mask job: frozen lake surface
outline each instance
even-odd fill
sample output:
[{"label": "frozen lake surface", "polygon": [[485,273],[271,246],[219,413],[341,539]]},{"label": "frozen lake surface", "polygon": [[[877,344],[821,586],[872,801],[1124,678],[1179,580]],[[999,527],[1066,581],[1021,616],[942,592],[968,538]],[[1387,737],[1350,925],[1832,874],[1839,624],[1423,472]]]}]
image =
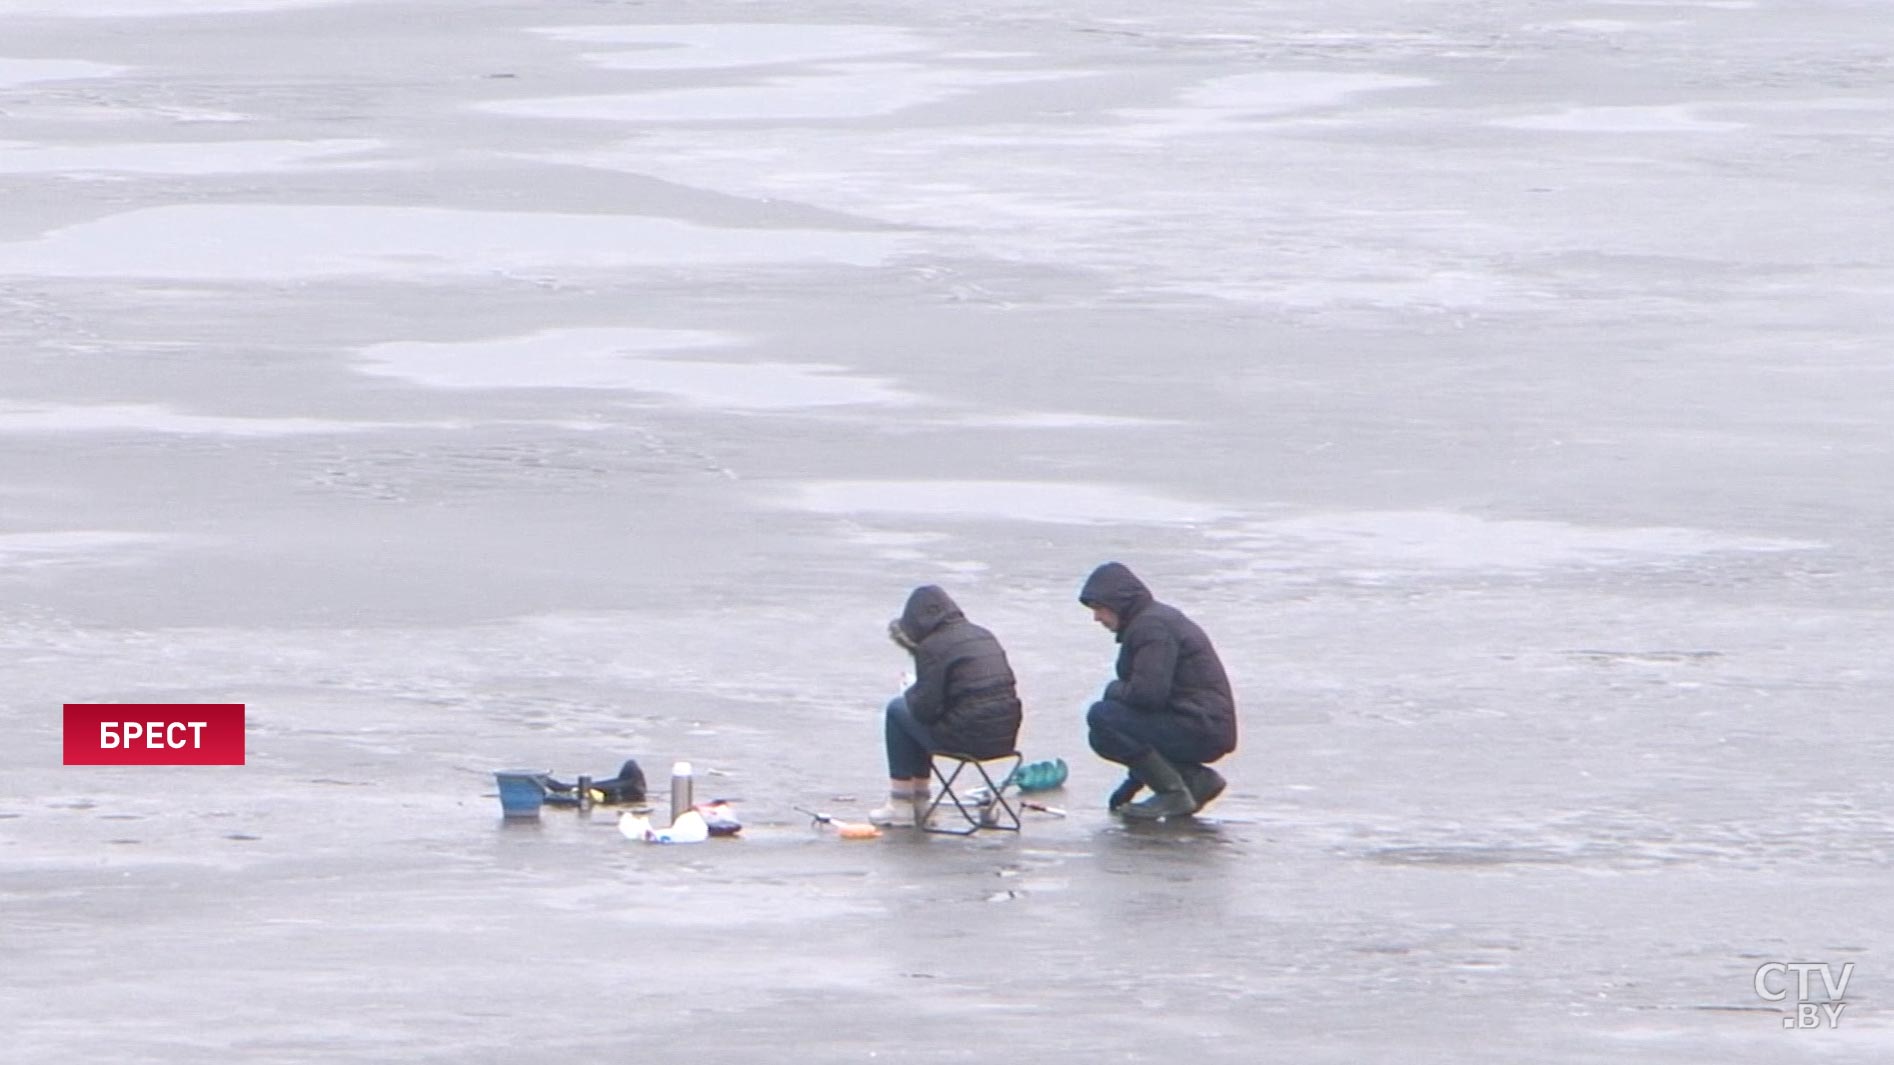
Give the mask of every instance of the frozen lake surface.
[{"label": "frozen lake surface", "polygon": [[[1894,190],[1894,6],[1882,0],[1444,0],[1170,4],[644,4],[601,0],[0,0],[0,1008],[9,1062],[870,1061],[1878,1064],[1894,1060],[1894,665]],[[878,711],[904,667],[882,627],[922,582],[940,582],[1008,645],[1026,698],[1025,755],[1071,762],[1064,821],[1032,814],[1020,838],[836,840],[794,807],[858,817],[882,798]],[[1210,630],[1232,672],[1244,717],[1228,794],[1198,823],[1129,831],[1101,810],[1116,775],[1086,751],[1081,718],[1115,651],[1074,598],[1087,571],[1119,558]],[[604,814],[501,824],[491,771],[519,766],[607,776],[623,758],[698,764],[701,794],[736,798],[745,838],[677,848],[627,843]],[[79,702],[244,702],[249,764],[208,770],[61,767],[60,705]],[[1855,964],[1836,1026],[1785,1031],[1797,1003],[1757,995],[1761,966]]]}]

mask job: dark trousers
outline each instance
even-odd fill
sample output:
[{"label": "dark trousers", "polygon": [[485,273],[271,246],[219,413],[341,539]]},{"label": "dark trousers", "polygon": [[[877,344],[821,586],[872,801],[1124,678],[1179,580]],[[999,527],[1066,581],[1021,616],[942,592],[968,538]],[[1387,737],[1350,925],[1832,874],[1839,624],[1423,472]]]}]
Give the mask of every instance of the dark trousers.
[{"label": "dark trousers", "polygon": [[1171,713],[1140,711],[1123,702],[1103,700],[1092,705],[1087,716],[1090,747],[1103,759],[1128,766],[1153,748],[1173,763],[1206,763],[1215,761],[1226,753],[1214,739],[1202,735],[1191,727],[1187,719]]},{"label": "dark trousers", "polygon": [[936,745],[927,728],[913,718],[903,697],[897,696],[886,705],[884,729],[890,779],[914,779],[929,777],[931,770],[931,752]]}]

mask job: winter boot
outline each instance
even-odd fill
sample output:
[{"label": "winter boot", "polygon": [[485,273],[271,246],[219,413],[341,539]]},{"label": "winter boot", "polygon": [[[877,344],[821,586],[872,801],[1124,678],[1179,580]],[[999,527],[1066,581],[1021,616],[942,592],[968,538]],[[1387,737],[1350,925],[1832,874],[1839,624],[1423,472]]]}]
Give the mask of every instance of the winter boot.
[{"label": "winter boot", "polygon": [[1145,786],[1135,775],[1127,775],[1125,779],[1110,795],[1107,803],[1109,812],[1117,812],[1124,806],[1132,801]]},{"label": "winter boot", "polygon": [[1188,789],[1177,767],[1152,748],[1129,764],[1132,773],[1155,793],[1151,798],[1125,805],[1118,811],[1127,819],[1150,820],[1189,815],[1197,809],[1199,804]]},{"label": "winter boot", "polygon": [[1199,811],[1220,796],[1226,788],[1226,782],[1222,776],[1210,767],[1199,763],[1183,763],[1178,767],[1187,787],[1197,804]]}]

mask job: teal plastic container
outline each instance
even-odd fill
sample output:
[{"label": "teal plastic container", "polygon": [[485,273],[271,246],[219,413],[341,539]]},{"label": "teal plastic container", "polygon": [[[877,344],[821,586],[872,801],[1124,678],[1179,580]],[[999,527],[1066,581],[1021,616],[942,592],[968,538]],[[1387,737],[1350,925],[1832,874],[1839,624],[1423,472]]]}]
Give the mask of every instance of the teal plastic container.
[{"label": "teal plastic container", "polygon": [[1013,782],[1023,794],[1063,787],[1069,772],[1067,764],[1062,758],[1025,763],[1016,773]]}]

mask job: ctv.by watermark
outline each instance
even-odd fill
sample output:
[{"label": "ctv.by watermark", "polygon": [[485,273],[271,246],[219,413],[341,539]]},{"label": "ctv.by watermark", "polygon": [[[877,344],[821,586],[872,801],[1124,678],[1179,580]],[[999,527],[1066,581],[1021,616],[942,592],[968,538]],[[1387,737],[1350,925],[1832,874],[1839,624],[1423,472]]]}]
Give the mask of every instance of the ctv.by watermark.
[{"label": "ctv.by watermark", "polygon": [[[1831,963],[1797,962],[1769,962],[1758,967],[1754,975],[1754,990],[1763,1001],[1783,1004],[1794,1011],[1782,1016],[1782,1027],[1789,1030],[1837,1028],[1848,1003],[1842,1000],[1855,968],[1855,962],[1842,963],[1838,973]],[[1826,997],[1818,999],[1813,995],[1812,976],[1819,976],[1820,989]],[[1791,1004],[1791,989],[1796,993]]]}]

